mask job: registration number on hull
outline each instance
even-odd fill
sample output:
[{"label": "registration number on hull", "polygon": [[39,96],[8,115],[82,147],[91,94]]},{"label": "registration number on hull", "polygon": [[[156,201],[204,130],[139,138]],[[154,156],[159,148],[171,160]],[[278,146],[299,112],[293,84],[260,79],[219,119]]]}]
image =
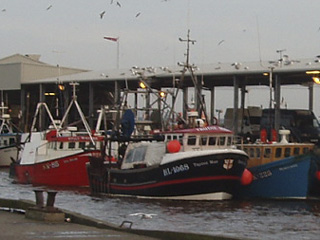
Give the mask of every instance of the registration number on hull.
[{"label": "registration number on hull", "polygon": [[168,168],[163,169],[163,174],[164,176],[168,176],[174,174],[182,172],[187,171],[190,169],[188,164],[186,163],[187,164],[183,164],[175,166]]}]

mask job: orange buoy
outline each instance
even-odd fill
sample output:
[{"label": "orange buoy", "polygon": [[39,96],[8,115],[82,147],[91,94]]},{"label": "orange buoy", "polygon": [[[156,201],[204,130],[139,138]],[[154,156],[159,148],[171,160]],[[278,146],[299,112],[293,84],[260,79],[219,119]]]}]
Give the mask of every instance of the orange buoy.
[{"label": "orange buoy", "polygon": [[169,141],[167,144],[167,149],[169,153],[175,153],[180,151],[181,147],[181,145],[179,141],[177,140],[171,140],[173,141]]},{"label": "orange buoy", "polygon": [[241,184],[243,185],[247,185],[251,184],[253,180],[253,176],[251,172],[247,169],[245,169],[242,175],[241,180]]}]

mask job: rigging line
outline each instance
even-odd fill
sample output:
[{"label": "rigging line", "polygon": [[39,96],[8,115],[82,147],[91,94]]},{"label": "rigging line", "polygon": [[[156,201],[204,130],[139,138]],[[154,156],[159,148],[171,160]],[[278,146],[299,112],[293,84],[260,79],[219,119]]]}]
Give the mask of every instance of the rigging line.
[{"label": "rigging line", "polygon": [[258,40],[258,44],[259,58],[259,62],[261,67],[264,67],[262,63],[261,48],[261,43],[260,34],[259,25],[258,16],[256,16],[257,33]]},{"label": "rigging line", "polygon": [[188,4],[187,19],[187,28],[190,29],[190,0],[188,0]]}]

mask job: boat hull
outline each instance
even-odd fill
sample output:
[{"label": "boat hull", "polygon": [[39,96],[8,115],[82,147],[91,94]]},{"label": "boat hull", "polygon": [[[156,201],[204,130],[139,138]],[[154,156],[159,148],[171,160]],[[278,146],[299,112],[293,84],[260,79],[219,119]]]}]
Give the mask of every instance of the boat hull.
[{"label": "boat hull", "polygon": [[305,154],[307,155],[295,156],[269,163],[247,169],[253,174],[253,180],[251,184],[240,188],[240,192],[238,196],[241,198],[255,198],[278,199],[303,199],[316,197],[320,197],[320,182],[317,178],[316,175],[319,170],[319,157],[313,154]]},{"label": "boat hull", "polygon": [[[240,154],[227,154],[215,154],[203,156],[187,158],[165,164],[150,167],[138,166],[134,169],[128,169],[124,170],[108,168],[107,166],[102,167],[101,161],[99,164],[91,162],[87,167],[91,189],[92,193],[101,193],[121,195],[149,198],[174,199],[181,200],[219,200],[231,198],[237,187],[239,187],[241,177],[247,162],[247,156]],[[91,160],[99,161],[96,158]]]},{"label": "boat hull", "polygon": [[89,156],[99,156],[101,152],[98,150],[92,150],[60,158],[32,164],[14,164],[15,173],[14,177],[17,183],[26,184],[40,185],[59,186],[89,186],[88,176],[86,170],[86,164],[89,160]]}]

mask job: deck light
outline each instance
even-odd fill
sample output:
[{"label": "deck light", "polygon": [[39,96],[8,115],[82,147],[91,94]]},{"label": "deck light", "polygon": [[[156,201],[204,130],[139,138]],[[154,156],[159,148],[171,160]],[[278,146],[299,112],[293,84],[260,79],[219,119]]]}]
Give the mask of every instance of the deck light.
[{"label": "deck light", "polygon": [[320,74],[320,71],[318,70],[314,70],[310,71],[306,71],[306,74],[311,75],[316,74]]},{"label": "deck light", "polygon": [[146,86],[144,82],[140,82],[139,85],[143,90],[144,88],[145,90]]},{"label": "deck light", "polygon": [[64,91],[65,89],[64,85],[60,84],[59,83],[58,87],[60,91]]},{"label": "deck light", "polygon": [[166,97],[166,92],[162,91],[160,91],[159,94],[160,97],[162,98]]},{"label": "deck light", "polygon": [[312,77],[312,78],[314,82],[314,83],[319,84],[320,84],[320,78],[318,77]]}]

